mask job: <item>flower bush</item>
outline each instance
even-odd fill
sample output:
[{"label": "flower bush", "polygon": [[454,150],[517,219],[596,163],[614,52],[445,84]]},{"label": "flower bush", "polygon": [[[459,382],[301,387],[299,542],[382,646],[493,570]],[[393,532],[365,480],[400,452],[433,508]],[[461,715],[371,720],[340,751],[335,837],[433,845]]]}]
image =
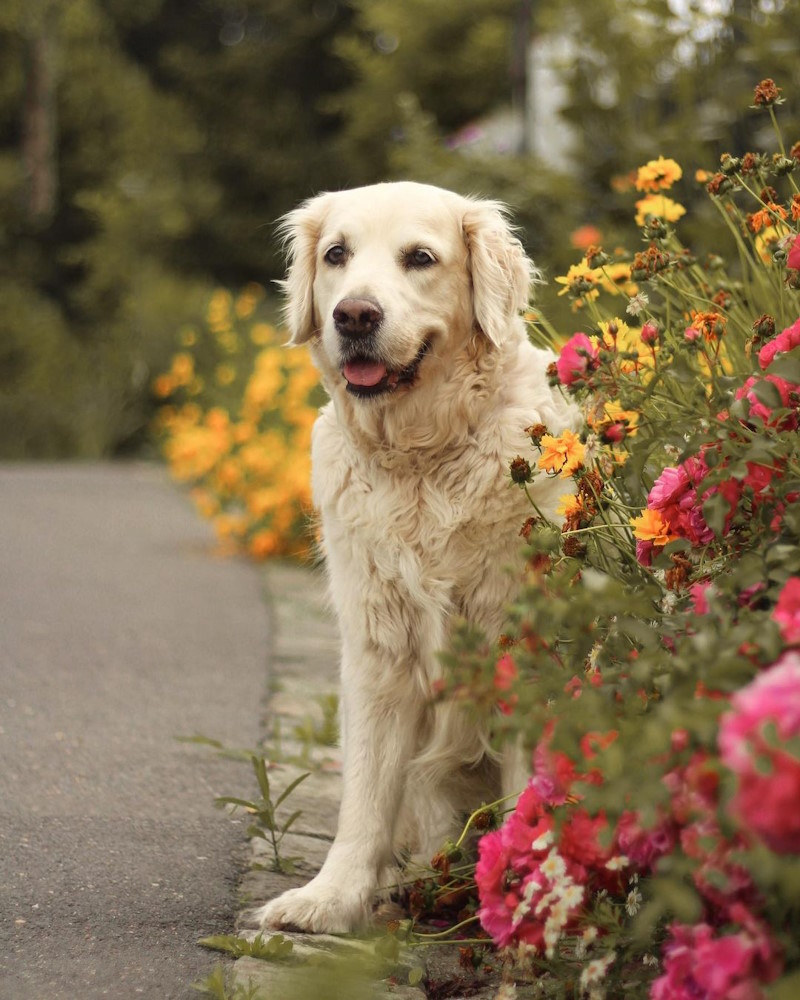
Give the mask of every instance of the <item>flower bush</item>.
[{"label": "flower bush", "polygon": [[[635,187],[644,196],[634,206],[643,246],[634,252],[592,246],[559,282],[572,301],[581,328],[564,341],[549,376],[581,407],[584,428],[555,436],[542,424],[530,428],[531,454],[514,458],[510,471],[513,487],[527,490],[537,476],[560,477],[565,482],[559,523],[551,523],[534,506],[522,532],[529,546],[526,586],[499,647],[464,626],[446,654],[453,680],[438,694],[490,718],[496,741],[519,740],[532,751],[533,777],[514,807],[479,842],[473,911],[483,931],[506,958],[508,980],[535,983],[535,996],[637,997],[668,1000],[794,997],[800,987],[800,398],[800,196],[794,175],[800,165],[800,142],[786,152],[775,118],[781,90],[766,80],[756,90],[754,108],[775,123],[779,151],[722,156],[718,171],[697,174],[729,234],[729,245],[699,257],[681,243],[676,227],[685,213],[674,187],[685,180],[678,164],[661,156],[638,170]],[[539,317],[537,333],[559,336]]]},{"label": "flower bush", "polygon": [[180,334],[181,348],[173,357],[171,367],[155,379],[152,390],[161,402],[155,429],[174,478],[192,485],[192,493],[201,512],[212,520],[221,543],[230,549],[244,551],[254,558],[305,555],[309,549],[310,473],[310,436],[319,400],[318,377],[305,350],[285,351],[280,333],[262,318],[264,292],[258,285],[249,286],[236,298],[222,288],[210,298],[206,329],[185,328]]}]

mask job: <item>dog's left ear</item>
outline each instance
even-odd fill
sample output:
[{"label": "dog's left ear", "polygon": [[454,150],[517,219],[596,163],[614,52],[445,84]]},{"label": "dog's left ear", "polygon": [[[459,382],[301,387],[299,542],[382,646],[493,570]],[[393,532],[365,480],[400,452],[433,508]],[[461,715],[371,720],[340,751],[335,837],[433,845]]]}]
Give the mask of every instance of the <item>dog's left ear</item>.
[{"label": "dog's left ear", "polygon": [[489,201],[473,201],[463,215],[463,231],[469,254],[469,263],[473,286],[473,309],[475,323],[496,346],[505,339],[515,317],[527,306],[530,287],[535,275],[533,265],[507,221],[505,208],[500,203]]},{"label": "dog's left ear", "polygon": [[283,236],[288,260],[288,269],[286,278],[278,283],[285,295],[284,316],[290,335],[289,345],[299,345],[311,339],[317,331],[314,314],[313,286],[315,274],[316,253],[323,220],[324,194],[307,201],[281,219],[278,232]]}]

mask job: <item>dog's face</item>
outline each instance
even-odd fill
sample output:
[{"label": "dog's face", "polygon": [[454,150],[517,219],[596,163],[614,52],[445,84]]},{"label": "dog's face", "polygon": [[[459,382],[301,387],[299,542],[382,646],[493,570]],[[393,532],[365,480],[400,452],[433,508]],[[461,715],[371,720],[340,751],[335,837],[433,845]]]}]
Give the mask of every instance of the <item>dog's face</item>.
[{"label": "dog's face", "polygon": [[425,380],[429,355],[442,359],[477,331],[498,347],[519,310],[526,304],[531,274],[530,264],[495,202],[474,201],[429,185],[399,182],[322,195],[306,203],[287,217],[284,223],[289,245],[290,269],[284,285],[287,296],[286,310],[293,344],[314,339],[319,349],[314,352],[329,384],[341,385],[350,395],[364,401],[396,398]]}]

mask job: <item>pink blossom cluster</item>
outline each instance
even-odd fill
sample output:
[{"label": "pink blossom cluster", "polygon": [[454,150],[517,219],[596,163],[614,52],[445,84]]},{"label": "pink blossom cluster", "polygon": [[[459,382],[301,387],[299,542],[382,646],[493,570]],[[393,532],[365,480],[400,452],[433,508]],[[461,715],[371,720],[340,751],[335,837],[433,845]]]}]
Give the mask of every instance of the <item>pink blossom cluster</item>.
[{"label": "pink blossom cluster", "polygon": [[705,922],[691,926],[674,924],[663,952],[663,975],[653,982],[650,992],[651,1000],[756,1000],[763,1000],[765,994],[760,986],[775,980],[783,969],[780,956],[766,929],[743,907],[739,907],[732,915],[739,925],[740,930],[722,935]]},{"label": "pink blossom cluster", "polygon": [[[620,895],[632,873],[648,873],[660,857],[675,847],[675,837],[670,824],[663,823],[653,830],[644,830],[634,812],[625,812],[608,846],[603,846],[603,834],[610,826],[603,810],[592,817],[585,808],[572,804],[555,840],[555,809],[566,806],[570,786],[578,776],[572,763],[564,754],[550,753],[542,743],[537,750],[537,771],[501,829],[485,835],[480,841],[476,877],[480,901],[479,916],[482,925],[499,947],[522,943],[548,954],[562,933],[575,932],[591,895],[601,890]],[[582,780],[595,780],[592,775],[582,775]]]},{"label": "pink blossom cluster", "polygon": [[[721,760],[738,777],[738,788],[731,807],[745,830],[753,833],[775,852],[800,854],[800,759],[785,747],[786,742],[800,736],[800,654],[792,649],[731,698],[731,710],[722,716],[718,738]],[[798,611],[791,615],[791,629],[797,628]]]}]

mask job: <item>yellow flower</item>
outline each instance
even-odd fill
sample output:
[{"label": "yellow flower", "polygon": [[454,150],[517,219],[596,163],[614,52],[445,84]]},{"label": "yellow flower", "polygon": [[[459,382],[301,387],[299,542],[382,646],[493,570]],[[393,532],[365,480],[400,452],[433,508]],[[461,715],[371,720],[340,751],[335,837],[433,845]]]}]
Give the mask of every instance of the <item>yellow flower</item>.
[{"label": "yellow flower", "polygon": [[682,169],[677,162],[671,159],[665,159],[662,154],[657,160],[652,160],[638,169],[635,184],[637,191],[656,191],[669,189],[677,181],[682,177]]},{"label": "yellow flower", "polygon": [[186,347],[190,347],[195,345],[197,341],[196,331],[190,327],[184,327],[180,332],[179,340],[182,346]]},{"label": "yellow flower", "polygon": [[667,222],[675,222],[686,214],[686,209],[680,204],[661,194],[651,194],[636,202],[637,213],[635,219],[637,226],[645,226],[647,216],[655,216]]},{"label": "yellow flower", "polygon": [[230,385],[236,379],[236,370],[232,365],[222,364],[217,366],[215,373],[215,378],[218,384],[222,386]]},{"label": "yellow flower", "polygon": [[194,377],[194,359],[188,352],[182,352],[175,355],[172,362],[171,373],[174,377],[178,385],[188,385]]},{"label": "yellow flower", "polygon": [[265,323],[254,323],[250,330],[250,337],[251,341],[254,345],[262,347],[275,342],[277,338],[277,333],[273,327]]},{"label": "yellow flower", "polygon": [[590,300],[597,297],[599,293],[595,287],[597,283],[597,273],[583,261],[578,264],[570,266],[567,275],[556,277],[555,281],[566,286],[557,294],[561,295],[570,294]]},{"label": "yellow flower", "polygon": [[585,447],[576,434],[570,430],[566,430],[558,437],[547,435],[543,436],[540,443],[542,454],[538,463],[538,468],[551,473],[556,473],[562,478],[569,478],[579,468],[583,465],[585,454]]},{"label": "yellow flower", "polygon": [[657,510],[645,509],[639,517],[630,519],[630,523],[633,528],[634,537],[643,541],[651,541],[656,545],[662,546],[679,537],[670,533],[668,524]]},{"label": "yellow flower", "polygon": [[582,496],[580,493],[561,495],[559,499],[556,513],[565,520],[575,515],[582,513],[585,509]]}]

